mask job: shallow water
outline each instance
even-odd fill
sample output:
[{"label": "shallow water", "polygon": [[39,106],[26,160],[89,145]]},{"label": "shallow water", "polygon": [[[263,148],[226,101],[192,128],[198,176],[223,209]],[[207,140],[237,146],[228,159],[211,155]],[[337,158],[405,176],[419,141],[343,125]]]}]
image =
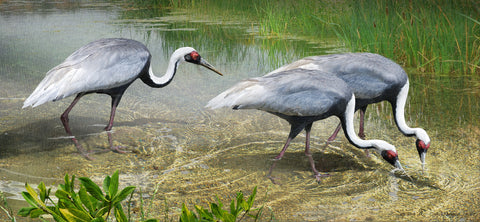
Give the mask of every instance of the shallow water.
[{"label": "shallow water", "polygon": [[[318,169],[331,175],[318,184],[312,176],[308,161],[303,152],[305,136],[301,134],[294,140],[281,161],[276,161],[272,175],[279,184],[273,184],[267,175],[288,134],[289,125],[275,116],[258,111],[207,110],[203,107],[208,100],[241,79],[262,75],[283,64],[308,55],[332,53],[343,50],[331,44],[290,39],[268,39],[255,35],[254,24],[210,18],[192,18],[184,11],[162,11],[136,10],[108,3],[82,3],[10,1],[0,4],[0,169],[0,191],[8,195],[10,205],[16,209],[27,205],[19,194],[25,182],[36,184],[43,180],[47,185],[56,186],[66,173],[90,177],[98,183],[117,169],[121,170],[121,186],[133,185],[142,188],[143,194],[152,197],[154,189],[158,188],[150,215],[163,219],[165,198],[172,218],[178,215],[182,203],[206,205],[218,195],[224,202],[232,199],[237,191],[249,192],[258,185],[257,205],[266,204],[264,221],[273,214],[275,219],[308,221],[329,220],[441,220],[468,221],[479,220],[480,165],[479,88],[473,79],[410,73],[410,96],[406,110],[408,123],[412,126],[425,128],[433,141],[427,156],[427,170],[422,173],[413,138],[402,137],[394,125],[389,104],[383,103],[368,108],[365,130],[368,138],[382,139],[396,145],[402,163],[411,178],[392,173],[392,167],[374,154],[368,159],[362,151],[350,145],[342,135],[331,145],[325,147],[325,141],[338,123],[337,119],[331,118],[315,123],[312,132],[312,152]],[[193,46],[208,61],[226,75],[221,77],[203,68],[187,64],[181,64],[174,81],[165,88],[152,89],[137,80],[126,92],[117,111],[113,131],[114,143],[126,147],[127,155],[109,152],[93,155],[94,160],[89,161],[78,155],[75,147],[64,131],[59,116],[74,98],[68,98],[34,108],[21,109],[23,102],[49,70],[82,45],[104,37],[122,37],[135,39],[145,43],[153,55],[152,64],[157,75],[163,74],[170,54],[180,46]],[[90,95],[83,98],[70,114],[71,129],[84,147],[91,150],[108,148],[107,134],[103,130],[109,115],[110,97],[103,95]]]}]

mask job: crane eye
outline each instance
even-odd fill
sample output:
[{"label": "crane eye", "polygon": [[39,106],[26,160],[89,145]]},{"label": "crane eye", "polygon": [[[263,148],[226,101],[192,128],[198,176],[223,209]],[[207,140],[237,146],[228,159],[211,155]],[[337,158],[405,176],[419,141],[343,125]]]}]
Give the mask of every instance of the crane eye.
[{"label": "crane eye", "polygon": [[200,55],[195,51],[194,51],[190,53],[191,58],[195,61],[197,61],[200,57]]},{"label": "crane eye", "polygon": [[198,52],[194,51],[186,55],[185,56],[185,60],[189,62],[196,63],[198,63],[200,60],[200,54],[199,56]]}]

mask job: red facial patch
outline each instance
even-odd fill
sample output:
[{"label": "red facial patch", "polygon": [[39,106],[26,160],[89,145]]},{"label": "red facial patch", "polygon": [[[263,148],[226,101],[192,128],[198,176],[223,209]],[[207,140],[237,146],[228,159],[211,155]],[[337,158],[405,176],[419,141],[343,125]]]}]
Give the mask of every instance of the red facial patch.
[{"label": "red facial patch", "polygon": [[419,145],[422,149],[427,150],[430,146],[430,144],[427,145],[423,142],[425,141],[421,141],[420,140]]},{"label": "red facial patch", "polygon": [[389,151],[386,151],[387,155],[388,160],[389,159],[393,159],[399,155],[395,152],[391,150],[387,150]]},{"label": "red facial patch", "polygon": [[198,59],[199,55],[196,51],[194,51],[190,53],[190,55],[192,59],[192,60],[196,61]]}]

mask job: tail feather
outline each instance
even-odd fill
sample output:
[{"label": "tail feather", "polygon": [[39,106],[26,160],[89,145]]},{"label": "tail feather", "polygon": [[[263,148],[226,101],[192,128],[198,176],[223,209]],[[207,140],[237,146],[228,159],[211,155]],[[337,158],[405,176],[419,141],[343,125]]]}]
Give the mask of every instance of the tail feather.
[{"label": "tail feather", "polygon": [[[69,83],[68,79],[75,75],[76,69],[70,69],[66,68],[62,69],[55,67],[47,73],[46,77],[43,79],[32,93],[24,102],[22,109],[30,106],[35,107],[43,104],[50,101],[55,101],[66,97],[75,93],[73,92],[68,92],[67,88],[71,88],[71,84]],[[58,72],[63,72],[60,76]]]},{"label": "tail feather", "polygon": [[224,107],[228,107],[238,109],[253,108],[257,108],[256,105],[261,101],[260,96],[264,95],[263,91],[264,91],[263,87],[254,79],[250,79],[239,83],[227,90],[221,93],[212,99],[207,103],[206,108],[216,109]]}]

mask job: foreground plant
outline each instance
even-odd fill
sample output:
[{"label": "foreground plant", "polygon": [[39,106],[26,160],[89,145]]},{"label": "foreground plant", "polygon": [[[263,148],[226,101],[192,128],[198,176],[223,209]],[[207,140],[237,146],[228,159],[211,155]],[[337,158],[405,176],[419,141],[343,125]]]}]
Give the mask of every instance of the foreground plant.
[{"label": "foreground plant", "polygon": [[[260,208],[253,208],[252,209],[257,190],[256,186],[247,200],[244,200],[244,196],[242,192],[237,192],[236,202],[234,198],[230,203],[229,210],[223,210],[223,204],[217,196],[217,203],[210,203],[209,205],[210,209],[206,209],[198,205],[193,205],[197,213],[196,214],[188,209],[184,203],[182,206],[182,213],[180,217],[180,221],[184,222],[207,221],[220,221],[229,222],[240,221],[246,216],[250,217],[257,221],[261,215],[263,207],[262,205]],[[257,211],[256,214],[251,214],[252,211]]]},{"label": "foreground plant", "polygon": [[75,175],[71,178],[66,174],[64,180],[65,184],[60,184],[54,195],[59,199],[56,204],[50,196],[51,188],[47,189],[42,181],[38,186],[39,193],[37,193],[27,182],[25,186],[27,191],[22,193],[23,198],[30,204],[30,207],[21,208],[18,214],[24,217],[38,218],[42,215],[47,214],[51,215],[55,221],[92,221],[99,222],[108,220],[111,215],[112,210],[116,221],[128,221],[126,216],[122,208],[121,202],[127,198],[135,190],[135,186],[128,186],[119,192],[118,188],[119,184],[119,174],[118,170],[111,176],[107,176],[103,182],[103,193],[98,185],[88,178],[84,177],[77,178],[81,181],[79,192],[75,192],[74,187]]}]

